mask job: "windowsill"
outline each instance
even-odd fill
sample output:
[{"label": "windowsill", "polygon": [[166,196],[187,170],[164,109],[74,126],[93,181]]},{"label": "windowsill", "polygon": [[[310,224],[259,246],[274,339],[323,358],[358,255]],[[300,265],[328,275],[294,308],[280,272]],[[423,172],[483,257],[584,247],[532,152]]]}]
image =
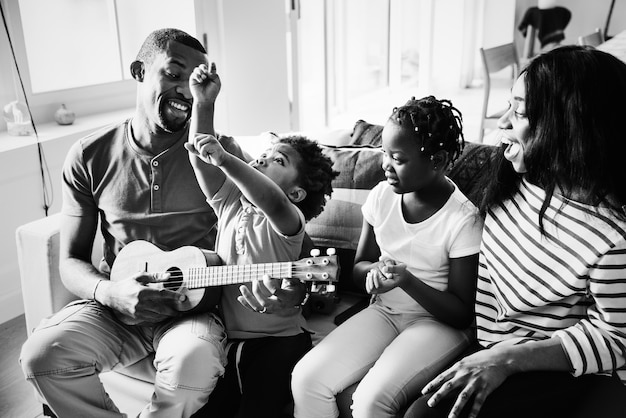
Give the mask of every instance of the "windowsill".
[{"label": "windowsill", "polygon": [[[39,140],[42,143],[72,136],[79,138],[109,124],[119,122],[131,116],[134,112],[134,108],[80,117],[79,115],[72,125],[60,125],[54,122],[41,124],[37,128]],[[0,153],[9,151],[33,145],[37,143],[37,139],[34,135],[26,136],[15,136],[9,135],[5,130],[0,133]]]}]

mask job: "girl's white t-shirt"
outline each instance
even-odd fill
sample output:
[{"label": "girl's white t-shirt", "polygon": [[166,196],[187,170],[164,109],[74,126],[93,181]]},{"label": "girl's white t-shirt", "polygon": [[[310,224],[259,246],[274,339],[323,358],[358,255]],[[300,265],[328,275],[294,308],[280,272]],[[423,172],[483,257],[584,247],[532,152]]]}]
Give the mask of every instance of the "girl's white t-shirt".
[{"label": "girl's white t-shirt", "polygon": [[[449,260],[479,253],[483,223],[477,209],[449,178],[455,189],[446,203],[434,214],[426,220],[416,223],[409,223],[405,221],[402,211],[402,195],[396,194],[386,181],[381,182],[373,188],[362,208],[363,217],[373,228],[381,254],[380,259],[390,259],[406,264],[408,271],[428,285],[439,290],[446,290],[448,281]],[[426,311],[401,288],[395,288],[390,291],[376,296],[376,302],[395,312],[421,312]]]}]

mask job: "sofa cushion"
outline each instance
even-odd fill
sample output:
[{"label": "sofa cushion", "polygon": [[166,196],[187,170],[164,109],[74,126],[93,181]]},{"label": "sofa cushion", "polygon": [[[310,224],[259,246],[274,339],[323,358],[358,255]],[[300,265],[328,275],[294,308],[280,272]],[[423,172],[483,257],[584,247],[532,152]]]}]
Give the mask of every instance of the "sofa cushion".
[{"label": "sofa cushion", "polygon": [[340,173],[333,181],[333,193],[324,210],[319,216],[308,222],[307,231],[317,246],[341,248],[355,250],[358,242],[362,224],[361,206],[365,201],[370,190],[385,177],[381,167],[382,161],[382,154],[379,147],[355,146],[336,147],[330,146],[322,146],[323,152],[331,158],[334,163],[333,168]]},{"label": "sofa cushion", "polygon": [[449,170],[447,175],[472,202],[478,207],[482,198],[482,184],[485,177],[489,174],[493,159],[500,148],[493,145],[467,142],[462,153]]},{"label": "sofa cushion", "polygon": [[381,146],[381,138],[383,127],[382,125],[371,124],[363,120],[358,120],[355,124],[351,137],[350,145],[358,145]]}]

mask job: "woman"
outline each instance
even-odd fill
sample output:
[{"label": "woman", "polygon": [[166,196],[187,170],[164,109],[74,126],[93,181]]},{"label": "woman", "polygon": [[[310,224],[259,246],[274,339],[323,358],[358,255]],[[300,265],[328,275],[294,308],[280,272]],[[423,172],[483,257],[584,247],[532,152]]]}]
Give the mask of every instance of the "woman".
[{"label": "woman", "polygon": [[626,112],[626,64],[611,55],[587,47],[565,46],[536,57],[518,78],[512,90],[509,110],[498,122],[502,130],[503,158],[487,186],[481,209],[486,217],[481,247],[476,305],[477,345],[468,355],[430,382],[423,390],[423,395],[407,411],[405,418],[433,416],[506,417],[622,417],[626,416],[625,361],[626,341],[626,146],[623,123]]}]

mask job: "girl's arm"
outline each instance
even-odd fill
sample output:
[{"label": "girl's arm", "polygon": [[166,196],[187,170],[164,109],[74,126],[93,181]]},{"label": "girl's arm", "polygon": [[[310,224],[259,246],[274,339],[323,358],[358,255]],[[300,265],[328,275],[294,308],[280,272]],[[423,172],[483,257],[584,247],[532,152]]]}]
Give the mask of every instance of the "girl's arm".
[{"label": "girl's arm", "polygon": [[353,280],[358,287],[366,291],[366,276],[373,266],[379,263],[381,252],[378,246],[373,228],[365,219],[363,219],[362,228],[357,247],[355,257],[353,269]]},{"label": "girl's arm", "polygon": [[[440,321],[456,328],[467,328],[473,320],[475,291],[478,272],[478,253],[470,256],[449,259],[450,267],[448,279],[448,289],[444,291],[437,290],[417,279],[404,268],[399,274],[407,275],[400,282],[399,286],[408,294]],[[387,267],[394,272],[399,266]]]}]

